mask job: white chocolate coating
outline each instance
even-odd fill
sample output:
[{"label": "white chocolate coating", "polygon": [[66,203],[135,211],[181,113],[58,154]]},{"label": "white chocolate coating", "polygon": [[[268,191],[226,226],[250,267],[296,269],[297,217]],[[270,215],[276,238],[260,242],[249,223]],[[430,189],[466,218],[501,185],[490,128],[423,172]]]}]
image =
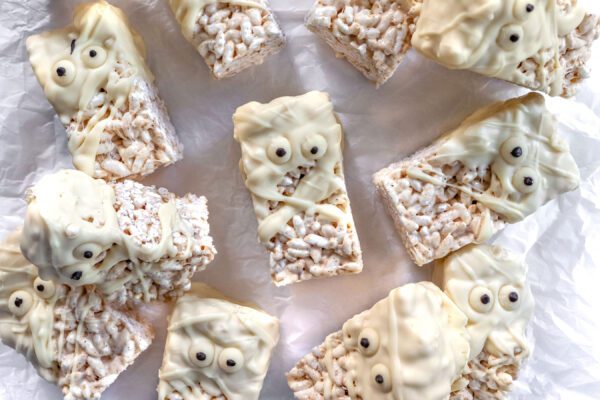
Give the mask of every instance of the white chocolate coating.
[{"label": "white chocolate coating", "polygon": [[[28,205],[21,244],[21,248],[25,257],[38,267],[43,278],[58,280],[71,286],[79,286],[89,284],[98,285],[102,292],[109,294],[117,290],[130,280],[143,278],[143,273],[152,268],[153,263],[165,256],[177,253],[172,233],[175,229],[189,238],[192,234],[192,228],[179,218],[174,203],[163,203],[159,211],[161,230],[161,240],[157,243],[137,244],[131,236],[124,233],[120,228],[114,207],[115,195],[113,188],[103,180],[95,179],[77,170],[63,170],[43,177],[28,193]],[[104,279],[107,272],[118,263],[128,259],[133,265],[133,272],[125,278],[112,281]],[[81,272],[79,280],[72,277]]]},{"label": "white chocolate coating", "polygon": [[[453,382],[460,376],[469,356],[468,340],[465,326],[467,321],[464,315],[439,288],[427,281],[415,284],[409,284],[391,291],[388,297],[371,308],[346,322],[343,327],[344,348],[349,352],[345,366],[348,371],[344,376],[344,385],[348,390],[350,398],[388,400],[447,400]],[[328,366],[329,376],[324,385],[331,385],[334,380],[334,370]],[[328,348],[325,359],[331,359],[333,349]],[[325,399],[333,399],[326,394]]]},{"label": "white chocolate coating", "polygon": [[[485,192],[477,192],[468,187],[458,184],[453,187],[468,194],[512,223],[522,220],[550,200],[561,194],[576,189],[579,183],[579,171],[566,143],[557,134],[555,118],[546,110],[543,96],[532,93],[523,97],[496,104],[481,110],[470,117],[456,130],[440,138],[430,162],[434,165],[451,164],[456,161],[460,161],[470,169],[482,169],[491,168],[491,185]],[[436,176],[435,172],[428,169],[411,168],[408,173],[410,177],[440,185],[445,184],[443,176]],[[531,178],[530,185],[525,183],[527,178]]]},{"label": "white chocolate coating", "polygon": [[[258,231],[260,240],[265,243],[273,237],[298,213],[303,211],[310,215],[318,214],[324,219],[341,224],[352,223],[346,219],[345,213],[334,205],[318,204],[345,186],[343,180],[335,174],[335,168],[342,163],[341,145],[342,137],[342,129],[333,112],[333,107],[326,93],[314,91],[301,96],[279,98],[267,104],[252,102],[238,108],[233,118],[235,127],[234,138],[241,143],[242,152],[241,169],[247,187],[253,195],[255,212],[259,221]],[[301,166],[313,168],[300,182],[292,196],[285,196],[278,191],[277,186],[287,174]],[[269,201],[285,203],[274,213],[269,213]],[[281,151],[284,156],[280,158],[276,152]],[[316,149],[315,155],[311,154],[312,149]]]},{"label": "white chocolate coating", "polygon": [[[445,292],[469,319],[467,327],[470,337],[471,359],[476,358],[483,349],[496,356],[525,357],[530,353],[525,337],[525,330],[533,311],[534,303],[533,297],[526,279],[526,266],[521,258],[497,246],[477,245],[466,247],[452,254],[437,264],[435,273]],[[510,296],[513,292],[517,294],[516,301],[510,301]],[[488,296],[489,302],[482,304],[482,296]]]},{"label": "white chocolate coating", "polygon": [[[159,374],[160,380],[158,391],[160,400],[164,400],[171,394],[178,393],[183,400],[193,400],[201,398],[224,398],[228,400],[257,400],[268,368],[272,351],[279,339],[279,324],[277,319],[255,308],[231,302],[215,291],[202,284],[194,283],[191,291],[183,297],[179,299],[169,320],[168,334],[163,362]],[[201,351],[206,358],[201,362],[196,356]],[[235,360],[236,366],[227,365],[227,360]]]},{"label": "white chocolate coating", "polygon": [[[424,0],[415,33],[412,39],[413,46],[423,54],[452,69],[468,69],[482,74],[507,80],[522,85],[524,80],[519,69],[519,64],[531,57],[539,58],[538,64],[554,63],[549,85],[540,89],[554,95],[561,95],[563,88],[564,71],[559,61],[559,50],[560,38],[575,29],[583,20],[585,13],[581,6],[577,3],[565,13],[560,10],[556,0],[487,0],[473,1],[449,0]],[[544,61],[540,50],[553,50],[552,59]]]},{"label": "white chocolate coating", "polygon": [[[55,304],[58,298],[65,294],[64,288],[56,288],[52,282],[42,281],[38,278],[36,268],[27,261],[22,255],[19,248],[21,232],[15,232],[8,237],[6,241],[0,244],[0,339],[3,343],[12,347],[35,365],[42,376],[49,381],[55,382],[58,378],[55,362],[58,351],[55,340],[52,340],[54,317],[53,313]],[[40,285],[44,286],[36,289]]]},{"label": "white chocolate coating", "polygon": [[[66,28],[28,37],[27,44],[31,63],[46,96],[57,112],[63,124],[67,124],[73,120],[85,126],[82,134],[72,135],[68,144],[73,157],[74,166],[90,175],[94,173],[94,163],[103,130],[111,121],[116,112],[127,100],[135,79],[142,79],[151,84],[154,79],[145,62],[145,47],[141,38],[129,25],[127,18],[121,10],[102,0],[97,2],[80,5],[75,11],[73,25]],[[92,119],[82,121],[80,111],[86,109],[92,100],[103,90],[111,104],[98,108]]]},{"label": "white chocolate coating", "polygon": [[188,41],[193,41],[195,34],[195,29],[197,21],[202,11],[207,5],[217,3],[227,3],[232,5],[248,7],[254,7],[262,9],[266,9],[266,5],[260,0],[168,0],[177,20],[181,25],[184,36]]}]

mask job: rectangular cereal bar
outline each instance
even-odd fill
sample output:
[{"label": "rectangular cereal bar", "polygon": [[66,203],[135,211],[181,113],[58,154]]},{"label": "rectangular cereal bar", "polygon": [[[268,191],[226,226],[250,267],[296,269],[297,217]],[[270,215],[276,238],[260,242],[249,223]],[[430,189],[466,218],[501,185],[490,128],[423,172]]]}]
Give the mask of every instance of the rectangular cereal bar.
[{"label": "rectangular cereal bar", "polygon": [[163,301],[177,298],[190,288],[192,275],[212,261],[216,252],[209,233],[208,214],[205,198],[190,194],[179,198],[165,189],[146,186],[130,180],[114,183],[92,178],[78,170],[64,170],[43,177],[27,194],[28,205],[21,246],[26,257],[40,269],[40,275],[45,279],[53,279],[73,286],[94,285],[111,301],[121,305],[137,302]]},{"label": "rectangular cereal bar", "polygon": [[252,102],[238,108],[233,117],[235,139],[241,144],[242,158],[240,166],[244,181],[251,194],[258,223],[259,239],[270,253],[271,276],[275,284],[280,286],[317,277],[333,276],[345,273],[359,273],[362,269],[362,258],[359,241],[356,232],[344,179],[342,160],[342,128],[336,118],[328,94],[320,92],[311,92],[300,96],[278,98],[267,104]]},{"label": "rectangular cereal bar", "polygon": [[526,96],[491,105],[475,113],[454,131],[441,137],[429,147],[402,161],[393,164],[375,174],[374,182],[384,200],[411,258],[420,266],[442,257],[468,244],[484,242],[508,223],[518,222],[558,195],[576,189],[579,183],[579,171],[567,145],[556,132],[556,122],[545,106],[543,95],[533,93]]},{"label": "rectangular cereal bar", "polygon": [[67,132],[69,150],[73,158],[73,165],[91,176],[111,181],[127,177],[132,178],[150,174],[160,167],[169,165],[182,158],[183,149],[154,83],[154,78],[145,61],[146,51],[142,38],[130,27],[127,18],[121,10],[103,1],[80,5],[75,11],[73,24],[62,29],[31,36],[27,39],[27,47],[34,72],[47,98],[56,111]]},{"label": "rectangular cereal bar", "polygon": [[226,78],[234,75],[249,67],[260,64],[269,56],[280,51],[285,44],[285,37],[275,18],[274,14],[267,0],[170,0],[170,5],[181,27],[184,37],[198,50],[216,79]]}]

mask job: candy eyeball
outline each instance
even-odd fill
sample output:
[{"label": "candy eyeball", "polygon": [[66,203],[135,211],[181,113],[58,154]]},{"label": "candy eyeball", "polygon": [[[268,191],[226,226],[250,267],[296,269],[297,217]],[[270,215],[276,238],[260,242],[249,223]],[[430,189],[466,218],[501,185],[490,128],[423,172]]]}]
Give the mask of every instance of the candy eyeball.
[{"label": "candy eyeball", "polygon": [[26,314],[31,308],[33,304],[33,296],[28,292],[23,290],[19,290],[11,294],[8,303],[8,307],[10,312],[15,316],[20,317]]},{"label": "candy eyeball", "polygon": [[521,295],[520,294],[520,290],[511,285],[506,285],[501,288],[499,292],[499,301],[502,307],[508,311],[512,311],[518,308],[520,304]]},{"label": "candy eyeball", "polygon": [[517,165],[523,162],[527,158],[528,150],[527,142],[523,136],[515,136],[506,140],[502,145],[500,151],[501,156],[508,164],[513,165]]},{"label": "candy eyeball", "polygon": [[267,150],[267,154],[269,158],[273,163],[278,164],[283,164],[289,161],[292,155],[292,152],[290,142],[286,138],[282,137],[278,137],[272,141]]},{"label": "candy eyeball", "polygon": [[518,170],[513,177],[512,182],[516,190],[523,194],[527,194],[531,193],[535,191],[539,185],[539,176],[536,170],[532,168],[528,167],[523,167]]},{"label": "candy eyeball", "polygon": [[383,393],[389,393],[392,389],[392,385],[391,376],[389,370],[385,365],[381,364],[376,364],[371,371],[371,381],[373,386],[377,389]]},{"label": "candy eyeball", "polygon": [[38,277],[34,280],[33,287],[40,298],[47,299],[53,297],[56,292],[56,287],[53,281],[45,281]]},{"label": "candy eyeball", "polygon": [[323,136],[316,134],[315,135],[309,136],[302,145],[302,151],[305,158],[312,160],[317,160],[323,157],[327,150],[327,142]]},{"label": "candy eyeball", "polygon": [[371,356],[375,354],[379,348],[380,341],[378,333],[374,329],[370,328],[367,328],[362,330],[358,338],[358,345],[359,351],[363,354],[367,356]]},{"label": "candy eyeball", "polygon": [[493,308],[494,304],[494,296],[491,290],[486,287],[481,286],[477,286],[471,290],[469,297],[469,303],[472,308],[477,312],[482,313],[488,313]]},{"label": "candy eyeball", "polygon": [[77,71],[75,65],[69,60],[61,60],[54,64],[52,71],[52,75],[55,82],[61,86],[67,86],[72,83],[76,76]]},{"label": "candy eyeball", "polygon": [[224,372],[229,373],[234,373],[238,371],[243,367],[244,363],[244,357],[242,353],[239,349],[233,348],[226,348],[220,353],[218,361],[219,366]]},{"label": "candy eyeball", "polygon": [[519,25],[505,25],[500,31],[498,38],[498,44],[504,49],[508,51],[516,49],[522,41],[524,34],[523,28]]},{"label": "candy eyeball", "polygon": [[104,64],[107,58],[107,52],[102,46],[92,45],[83,50],[81,57],[84,64],[89,68],[97,68]]},{"label": "candy eyeball", "polygon": [[188,355],[191,363],[195,366],[201,368],[209,367],[212,363],[214,358],[214,347],[212,343],[207,340],[202,340],[196,342],[190,347]]},{"label": "candy eyeball", "polygon": [[513,13],[518,20],[523,21],[527,20],[532,13],[536,10],[535,4],[536,0],[517,0],[515,3]]},{"label": "candy eyeball", "polygon": [[87,243],[79,246],[74,250],[73,254],[76,258],[84,260],[90,260],[94,259],[103,252],[103,248],[98,245],[93,243]]}]

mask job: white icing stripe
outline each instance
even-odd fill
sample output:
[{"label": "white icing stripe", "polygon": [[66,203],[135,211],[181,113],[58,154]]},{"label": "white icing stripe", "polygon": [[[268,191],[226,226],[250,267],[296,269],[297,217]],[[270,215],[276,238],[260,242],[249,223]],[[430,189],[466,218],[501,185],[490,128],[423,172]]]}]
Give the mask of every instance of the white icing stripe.
[{"label": "white icing stripe", "polygon": [[[475,3],[456,0],[424,0],[415,33],[412,39],[412,45],[423,54],[450,68],[457,69],[469,69],[488,76],[496,77],[520,84],[525,81],[518,66],[527,59],[534,58],[541,67],[551,61],[555,64],[551,77],[538,77],[541,82],[549,81],[548,87],[538,88],[553,95],[561,95],[563,88],[564,71],[559,61],[559,50],[560,38],[575,29],[583,20],[585,13],[581,6],[575,3],[566,14],[558,8],[556,0],[488,0]],[[552,51],[552,60],[547,60],[548,55],[542,54],[542,50]]]},{"label": "white icing stripe", "polygon": [[[44,177],[31,189],[28,198],[28,207],[21,245],[24,255],[40,269],[40,275],[46,279],[53,278],[72,286],[91,284],[97,285],[103,293],[109,294],[118,290],[129,281],[140,278],[146,301],[150,295],[144,282],[146,273],[163,257],[171,256],[177,252],[173,240],[173,231],[181,232],[188,240],[193,234],[192,227],[180,219],[174,203],[162,203],[158,212],[160,221],[161,239],[159,243],[138,245],[133,236],[124,233],[120,228],[114,206],[115,196],[113,188],[104,181],[94,179],[80,171],[72,170],[63,170]],[[120,261],[127,261],[131,263],[133,272],[119,279],[107,280],[106,275]]]},{"label": "white icing stripe", "polygon": [[202,284],[194,283],[190,292],[178,300],[169,322],[168,334],[162,367],[159,372],[160,381],[158,391],[160,400],[164,400],[170,395],[178,395],[185,400],[193,400],[206,397],[215,398],[223,397],[229,400],[257,400],[268,368],[271,353],[279,338],[278,321],[273,317],[259,310],[228,301],[220,294]]},{"label": "white icing stripe", "polygon": [[[245,182],[253,197],[255,211],[259,222],[258,234],[261,241],[266,243],[273,237],[297,214],[303,211],[309,214],[318,214],[323,218],[341,224],[349,223],[344,212],[335,206],[321,203],[337,191],[344,188],[344,182],[335,173],[336,168],[341,168],[342,158],[341,147],[342,129],[333,112],[333,107],[326,92],[311,92],[304,95],[295,97],[282,97],[267,104],[249,103],[237,109],[234,115],[234,137],[241,144],[242,152],[241,167]],[[277,187],[287,174],[300,167],[311,167],[309,173],[301,179],[293,195],[287,196],[280,194]],[[284,204],[272,214],[269,207],[274,201]]]},{"label": "white icing stripe", "polygon": [[[80,5],[75,11],[73,25],[66,28],[29,37],[27,43],[31,63],[44,92],[65,125],[75,120],[83,129],[81,133],[72,135],[68,143],[75,167],[92,176],[95,160],[104,127],[111,122],[116,112],[127,100],[135,79],[142,79],[150,83],[154,79],[145,62],[145,49],[142,39],[129,25],[127,18],[121,10],[103,1]],[[93,117],[89,119],[82,113],[98,95],[106,96],[110,104],[97,109]]]}]

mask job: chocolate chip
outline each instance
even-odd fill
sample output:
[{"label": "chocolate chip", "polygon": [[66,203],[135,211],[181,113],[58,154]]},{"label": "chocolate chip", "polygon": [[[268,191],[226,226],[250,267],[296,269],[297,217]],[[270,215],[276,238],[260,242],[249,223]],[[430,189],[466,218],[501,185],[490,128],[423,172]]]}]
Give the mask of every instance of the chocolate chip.
[{"label": "chocolate chip", "polygon": [[23,303],[23,299],[18,297],[14,300],[14,305],[19,308],[20,308]]},{"label": "chocolate chip", "polygon": [[205,361],[207,357],[205,353],[203,352],[200,352],[196,353],[196,359],[199,361]]},{"label": "chocolate chip", "polygon": [[525,177],[523,180],[524,184],[528,186],[532,186],[534,183],[534,179],[531,177]]},{"label": "chocolate chip", "polygon": [[515,43],[519,41],[520,37],[518,34],[511,34],[509,38],[511,42]]},{"label": "chocolate chip", "polygon": [[368,339],[366,338],[362,338],[360,341],[360,345],[364,348],[366,349],[367,348],[370,346],[370,343]]},{"label": "chocolate chip", "polygon": [[375,376],[375,379],[376,383],[381,384],[385,383],[384,382],[384,379],[382,375],[379,374]]},{"label": "chocolate chip", "polygon": [[511,151],[511,155],[516,158],[518,158],[522,156],[523,152],[522,148],[520,146],[517,146]]},{"label": "chocolate chip", "polygon": [[283,148],[278,148],[276,151],[276,155],[279,157],[284,157],[287,153],[285,149]]},{"label": "chocolate chip", "polygon": [[74,39],[71,41],[70,50],[70,54],[73,54],[75,47],[76,43],[76,39]]},{"label": "chocolate chip", "polygon": [[60,77],[62,77],[66,75],[66,69],[63,67],[58,67],[56,70],[57,75]]},{"label": "chocolate chip", "polygon": [[487,294],[483,294],[480,299],[481,303],[485,305],[489,304],[491,300],[489,295]]},{"label": "chocolate chip", "polygon": [[36,287],[36,288],[39,292],[43,292],[45,289],[44,285],[42,284],[38,284]]},{"label": "chocolate chip", "polygon": [[90,58],[91,57],[93,58],[96,57],[97,53],[96,50],[93,50],[93,49],[89,51]]},{"label": "chocolate chip", "polygon": [[534,5],[529,3],[529,4],[526,5],[526,11],[529,13],[533,12],[535,8],[535,6]]},{"label": "chocolate chip", "polygon": [[317,154],[319,150],[317,146],[313,146],[315,147],[312,147],[310,151],[311,153],[311,154],[315,155]]},{"label": "chocolate chip", "polygon": [[519,296],[517,292],[511,292],[508,297],[511,302],[514,303],[518,301],[519,300]]},{"label": "chocolate chip", "polygon": [[81,271],[77,271],[75,272],[71,275],[71,279],[74,280],[80,280],[82,276],[82,272]]},{"label": "chocolate chip", "polygon": [[226,361],[226,365],[229,367],[234,367],[236,366],[236,362],[234,360],[230,359],[229,359]]},{"label": "chocolate chip", "polygon": [[88,250],[84,252],[83,255],[85,258],[90,259],[93,257],[93,252],[89,250]]}]

